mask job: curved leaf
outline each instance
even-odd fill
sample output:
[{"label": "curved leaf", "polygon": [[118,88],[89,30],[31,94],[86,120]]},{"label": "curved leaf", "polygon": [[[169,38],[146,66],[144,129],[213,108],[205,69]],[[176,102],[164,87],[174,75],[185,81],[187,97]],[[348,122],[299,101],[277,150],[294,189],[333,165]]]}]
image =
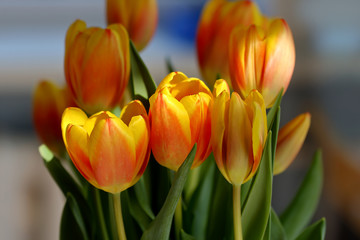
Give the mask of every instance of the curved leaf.
[{"label": "curved leaf", "polygon": [[272,185],[272,153],[271,149],[272,143],[272,132],[270,131],[268,135],[265,147],[263,153],[260,165],[257,173],[253,179],[247,198],[244,203],[242,217],[243,229],[243,233],[244,239],[249,240],[255,240],[262,239],[264,235],[266,229],[271,207]]},{"label": "curved leaf", "polygon": [[326,226],[326,222],[324,218],[323,218],[310,226],[303,231],[296,239],[297,240],[324,240],[325,238]]},{"label": "curved leaf", "polygon": [[310,221],[317,207],[320,198],[323,181],[323,167],[322,160],[321,151],[318,150],[315,154],[311,165],[296,195],[280,217],[282,223],[289,239],[294,239]]},{"label": "curved leaf", "polygon": [[285,231],[279,218],[274,210],[275,209],[271,209],[271,239],[274,240],[285,240],[287,239]]},{"label": "curved leaf", "polygon": [[143,234],[141,240],[150,240],[154,239],[161,240],[165,240],[169,239],[170,232],[171,228],[172,220],[177,204],[179,200],[187,178],[189,172],[194,159],[196,151],[196,143],[193,148],[182,165],[179,169],[175,174],[174,180],[164,204],[154,221],[150,224],[149,228]]}]

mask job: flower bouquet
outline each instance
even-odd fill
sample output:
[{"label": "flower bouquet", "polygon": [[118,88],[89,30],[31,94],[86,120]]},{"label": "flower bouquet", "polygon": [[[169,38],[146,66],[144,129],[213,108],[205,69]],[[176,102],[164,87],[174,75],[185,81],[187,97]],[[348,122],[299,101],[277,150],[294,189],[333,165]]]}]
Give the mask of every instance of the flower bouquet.
[{"label": "flower bouquet", "polygon": [[138,52],[144,48],[155,31],[157,20],[157,4],[155,0],[107,0],[108,28],[88,27],[84,21],[76,20],[66,32],[64,66],[66,86],[61,89],[49,81],[42,81],[35,91],[33,112],[35,127],[43,143],[39,149],[46,167],[66,198],[61,220],[60,239],[120,239],[178,239],[233,239],[237,240],[282,239],[325,239],[325,220],[321,219],[309,226],[321,193],[323,172],[320,152],[316,152],[312,163],[298,191],[283,213],[278,215],[271,206],[273,176],[286,170],[299,151],[306,137],[310,124],[310,113],[301,114],[280,129],[280,103],[291,79],[295,63],[295,49],[291,31],[285,20],[263,16],[253,1],[210,0],[205,6],[199,23],[196,42],[200,69],[204,80],[187,76],[168,63],[169,73],[157,86]]}]

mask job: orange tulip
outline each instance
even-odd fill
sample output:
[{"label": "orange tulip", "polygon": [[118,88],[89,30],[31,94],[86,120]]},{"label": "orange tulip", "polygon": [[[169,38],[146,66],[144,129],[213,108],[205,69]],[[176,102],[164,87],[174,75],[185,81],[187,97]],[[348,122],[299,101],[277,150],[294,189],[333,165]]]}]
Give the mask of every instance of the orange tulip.
[{"label": "orange tulip", "polygon": [[281,19],[268,19],[261,25],[252,25],[249,27],[240,26],[233,31],[230,38],[229,51],[229,59],[231,80],[233,88],[244,98],[255,88],[263,95],[265,103],[268,108],[272,106],[279,92],[283,89],[285,94],[293,73],[295,62],[295,50],[294,43],[291,31],[285,20]]},{"label": "orange tulip", "polygon": [[214,155],[218,168],[228,182],[238,186],[251,179],[256,172],[260,163],[261,158],[267,135],[267,121],[264,101],[259,91],[253,90],[245,100],[242,100],[238,93],[234,92],[230,95],[229,88],[225,80],[221,80],[216,81],[213,94],[214,98],[211,113],[211,128],[212,134],[211,139],[211,143]]},{"label": "orange tulip", "polygon": [[133,41],[138,51],[142,50],[148,43],[151,39],[155,32],[157,26],[158,18],[157,0],[137,0],[133,1],[125,0],[107,0],[107,20],[108,24],[120,23],[126,28],[132,41]]},{"label": "orange tulip", "polygon": [[210,91],[207,87],[201,80],[194,78],[189,78],[180,72],[174,72],[167,75],[157,88],[155,93],[150,99],[151,143],[152,151],[159,164],[173,170],[177,171],[184,161],[195,143],[197,143],[197,150],[192,168],[199,166],[208,156],[211,150],[209,143],[211,135],[210,128],[210,124],[209,104],[211,103],[212,95]]},{"label": "orange tulip", "polygon": [[197,33],[197,52],[198,60],[203,78],[212,86],[219,75],[229,83],[230,83],[228,52],[229,41],[232,30],[237,26],[249,26],[252,24],[261,24],[263,18],[256,4],[251,1],[238,1],[216,0],[210,0],[206,5],[203,10],[200,20]]},{"label": "orange tulip", "polygon": [[119,103],[128,82],[130,69],[129,40],[125,28],[117,24],[111,25],[105,29],[93,27],[87,29],[85,21],[77,20],[69,27],[66,35],[65,54],[65,59],[64,63],[66,80],[77,104],[89,114],[102,110],[111,109]]},{"label": "orange tulip", "polygon": [[41,81],[37,86],[34,94],[33,103],[33,122],[37,133],[42,142],[47,145],[47,146],[53,153],[59,157],[61,157],[65,151],[65,147],[62,138],[60,123],[61,125],[61,118],[62,114],[66,107],[76,106],[72,99],[68,88],[59,88],[53,83],[49,81]]},{"label": "orange tulip", "polygon": [[309,113],[305,113],[298,116],[289,122],[279,130],[276,152],[274,163],[274,174],[279,174],[286,170],[293,161],[297,155],[301,148],[303,144],[309,129],[311,121],[311,116]]},{"label": "orange tulip", "polygon": [[123,109],[119,118],[110,112],[104,111],[95,114],[88,118],[84,112],[78,108],[68,108],[64,111],[61,124],[64,142],[70,156],[74,164],[81,174],[93,185],[98,188],[111,193],[118,193],[132,186],[137,182],[144,172],[148,162],[150,153],[149,138],[150,131],[149,123],[146,111],[141,102],[136,100],[131,102]]}]

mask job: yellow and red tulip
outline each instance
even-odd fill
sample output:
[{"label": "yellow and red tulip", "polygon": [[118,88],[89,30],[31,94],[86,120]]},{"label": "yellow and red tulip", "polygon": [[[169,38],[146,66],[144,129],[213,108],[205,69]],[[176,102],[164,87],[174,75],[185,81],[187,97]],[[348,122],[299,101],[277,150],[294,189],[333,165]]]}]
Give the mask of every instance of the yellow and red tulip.
[{"label": "yellow and red tulip", "polygon": [[129,41],[128,35],[124,27],[119,24],[110,25],[105,29],[94,27],[87,28],[85,21],[77,20],[69,27],[66,37],[64,66],[66,80],[76,102],[82,109],[91,114],[103,110],[111,109],[119,103],[128,83],[130,68]]},{"label": "yellow and red tulip", "polygon": [[258,25],[254,24],[248,27],[244,26],[240,26],[233,30],[230,38],[229,49],[229,61],[231,80],[233,88],[244,98],[254,89],[257,89],[263,96],[267,108],[271,107],[282,88],[285,94],[293,73],[295,62],[295,50],[294,43],[291,31],[285,20],[281,19],[265,19],[262,25]]},{"label": "yellow and red tulip", "polygon": [[40,82],[37,86],[35,90],[33,101],[33,122],[37,133],[42,142],[47,145],[47,146],[53,153],[59,157],[61,157],[65,151],[65,147],[62,139],[61,128],[61,117],[64,110],[68,107],[72,106],[76,106],[72,98],[68,88],[59,88],[53,83],[45,80]]},{"label": "yellow and red tulip", "polygon": [[257,5],[251,1],[238,1],[216,0],[210,0],[205,6],[200,19],[197,34],[197,52],[198,60],[203,78],[212,86],[219,75],[230,83],[228,52],[229,41],[232,30],[237,26],[249,26],[252,24],[261,24],[263,19]]},{"label": "yellow and red tulip", "polygon": [[211,142],[212,148],[217,165],[219,169],[227,181],[234,185],[240,185],[251,179],[256,172],[260,163],[261,158],[267,135],[267,121],[264,101],[260,93],[256,90],[251,91],[247,98],[243,101],[238,93],[234,92],[230,95],[229,88],[225,80],[220,80],[216,81],[213,92],[214,98],[211,113],[211,132],[212,130]]},{"label": "yellow and red tulip", "polygon": [[118,193],[132,186],[137,182],[144,172],[148,162],[150,153],[150,147],[149,143],[150,135],[150,131],[149,122],[146,111],[141,102],[134,100],[124,107],[119,118],[110,112],[104,111],[95,114],[88,118],[86,114],[78,108],[67,108],[64,112],[61,123],[63,138],[70,157],[78,170],[92,185],[98,188],[111,193]]},{"label": "yellow and red tulip", "polygon": [[142,50],[148,43],[151,39],[155,32],[157,26],[158,18],[157,0],[137,0],[133,1],[125,0],[107,0],[107,20],[108,24],[120,23],[126,28],[129,34],[130,38],[133,42],[138,51]]},{"label": "yellow and red tulip", "polygon": [[305,113],[298,116],[289,122],[284,126],[280,130],[278,136],[276,152],[274,163],[274,174],[279,174],[286,170],[293,161],[297,155],[301,148],[307,135],[310,126],[311,120],[311,116],[309,113]]},{"label": "yellow and red tulip", "polygon": [[172,72],[160,83],[155,93],[150,99],[151,142],[152,151],[156,160],[163,166],[176,171],[181,166],[195,143],[197,143],[197,150],[192,168],[199,166],[208,156],[211,150],[209,142],[211,136],[209,106],[212,100],[212,94],[205,84],[200,80],[196,78],[189,78],[181,72]]}]

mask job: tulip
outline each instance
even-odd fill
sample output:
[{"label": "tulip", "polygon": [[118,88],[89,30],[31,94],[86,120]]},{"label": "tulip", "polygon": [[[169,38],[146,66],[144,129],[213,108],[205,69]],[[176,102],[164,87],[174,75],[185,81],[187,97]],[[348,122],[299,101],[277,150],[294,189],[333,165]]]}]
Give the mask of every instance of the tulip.
[{"label": "tulip", "polygon": [[237,26],[249,26],[252,24],[261,24],[263,19],[256,3],[249,1],[237,1],[215,0],[211,0],[206,5],[203,10],[199,23],[196,42],[197,46],[197,52],[198,60],[202,74],[205,80],[212,86],[219,75],[230,84],[230,79],[228,54],[228,48],[230,36],[233,29]]},{"label": "tulip", "polygon": [[212,134],[211,139],[211,143],[214,155],[218,168],[228,182],[235,186],[239,186],[252,178],[259,166],[267,135],[267,121],[264,100],[260,93],[256,90],[251,91],[247,98],[243,101],[238,93],[234,92],[230,95],[229,88],[225,80],[220,80],[216,81],[213,94],[214,98],[211,113],[211,128]]},{"label": "tulip", "polygon": [[231,80],[233,88],[244,98],[255,88],[263,95],[267,108],[271,107],[274,103],[279,92],[283,89],[285,93],[293,73],[295,62],[295,50],[294,43],[291,31],[285,20],[281,19],[269,19],[261,25],[252,25],[248,27],[241,26],[233,30],[230,38],[229,49],[229,61]]},{"label": "tulip", "polygon": [[77,20],[69,27],[66,37],[64,66],[66,80],[76,102],[80,107],[90,114],[115,107],[120,101],[128,82],[130,69],[129,40],[125,28],[118,24],[111,25],[105,29],[93,27],[87,29],[85,21]]},{"label": "tulip", "polygon": [[120,23],[126,28],[129,34],[130,38],[134,43],[135,46],[138,51],[142,50],[148,43],[151,39],[155,32],[157,26],[158,18],[157,0],[137,0],[133,1],[125,0],[107,0],[107,20],[108,24]]},{"label": "tulip", "polygon": [[197,150],[192,167],[194,168],[198,166],[207,158],[210,153],[211,149],[209,144],[211,135],[210,128],[211,125],[210,120],[209,105],[212,100],[212,96],[211,92],[203,82],[196,78],[189,78],[180,72],[172,72],[160,83],[155,93],[150,98],[151,144],[153,154],[158,163],[170,169],[177,171],[184,161],[195,143],[197,143]]},{"label": "tulip", "polygon": [[104,111],[95,114],[88,118],[86,114],[78,108],[68,108],[64,111],[61,124],[63,137],[69,155],[79,172],[95,187],[111,193],[119,193],[135,184],[143,174],[147,165],[150,153],[149,140],[149,123],[146,111],[141,102],[136,100],[131,102],[123,109],[119,118],[110,112]]},{"label": "tulip", "polygon": [[303,144],[309,129],[311,121],[311,116],[309,113],[305,113],[298,116],[289,122],[284,126],[280,130],[278,136],[277,145],[274,164],[274,174],[279,174],[286,170],[293,161],[297,155],[301,148]]},{"label": "tulip", "polygon": [[62,157],[65,151],[65,147],[62,139],[61,128],[61,118],[62,114],[66,107],[76,106],[72,99],[68,88],[59,88],[53,82],[42,80],[37,86],[34,94],[33,103],[33,122],[37,133],[42,142],[58,157]]}]

